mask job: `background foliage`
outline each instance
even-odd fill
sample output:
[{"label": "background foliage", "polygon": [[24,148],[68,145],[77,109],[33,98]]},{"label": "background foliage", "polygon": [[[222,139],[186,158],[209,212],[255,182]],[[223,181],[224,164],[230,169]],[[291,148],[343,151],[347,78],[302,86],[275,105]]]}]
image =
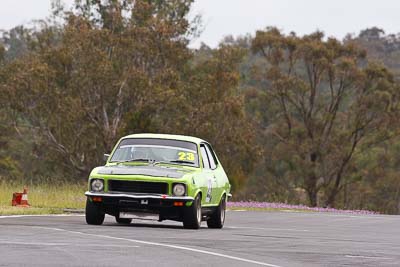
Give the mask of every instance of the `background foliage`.
[{"label": "background foliage", "polygon": [[118,138],[129,133],[151,132],[193,135],[206,139],[213,144],[234,186],[235,199],[269,201],[353,209],[368,209],[391,213],[400,213],[400,190],[398,118],[400,66],[400,37],[377,28],[364,29],[358,36],[348,36],[343,40],[327,38],[320,31],[304,36],[285,34],[271,27],[258,31],[255,36],[226,37],[215,50],[203,44],[198,50],[189,49],[188,44],[199,32],[198,18],[187,20],[192,0],[118,0],[100,1],[76,1],[73,13],[55,5],[52,17],[29,28],[19,26],[2,34],[0,45],[0,183],[53,183],[57,181],[84,181],[92,167],[102,164],[102,154],[110,151]]}]

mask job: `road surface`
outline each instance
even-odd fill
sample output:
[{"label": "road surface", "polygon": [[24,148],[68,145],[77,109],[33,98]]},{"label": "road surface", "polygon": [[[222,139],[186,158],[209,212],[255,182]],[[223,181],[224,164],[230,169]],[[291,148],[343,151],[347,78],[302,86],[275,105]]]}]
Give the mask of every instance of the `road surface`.
[{"label": "road surface", "polygon": [[366,215],[340,215],[325,213],[228,211],[226,225],[222,230],[208,229],[204,221],[201,230],[184,230],[180,223],[167,221],[161,223],[153,221],[135,221],[130,225],[124,226],[116,224],[113,217],[108,217],[102,226],[87,226],[83,216],[32,216],[12,217],[0,216],[0,266],[283,266],[400,266],[400,216]]}]

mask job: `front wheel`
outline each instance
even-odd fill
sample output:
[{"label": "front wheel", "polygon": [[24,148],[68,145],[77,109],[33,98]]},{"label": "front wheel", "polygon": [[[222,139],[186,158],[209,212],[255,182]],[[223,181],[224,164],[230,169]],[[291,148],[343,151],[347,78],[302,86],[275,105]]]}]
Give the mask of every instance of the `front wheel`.
[{"label": "front wheel", "polygon": [[199,229],[201,225],[202,216],[201,211],[201,198],[200,194],[198,194],[190,207],[185,207],[183,222],[183,225],[185,229]]},{"label": "front wheel", "polygon": [[85,215],[87,224],[92,225],[100,225],[104,222],[105,214],[100,208],[100,207],[96,205],[88,198],[86,202],[86,204]]},{"label": "front wheel", "polygon": [[225,219],[226,211],[226,198],[227,197],[223,196],[217,209],[210,217],[207,221],[207,224],[209,228],[215,228],[219,229],[223,228],[224,223]]}]

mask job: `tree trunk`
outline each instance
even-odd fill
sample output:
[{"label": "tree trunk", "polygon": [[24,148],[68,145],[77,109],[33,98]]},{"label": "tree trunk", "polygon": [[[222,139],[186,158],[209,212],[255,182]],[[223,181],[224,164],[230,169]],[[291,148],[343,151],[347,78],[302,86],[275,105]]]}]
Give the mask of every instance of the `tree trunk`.
[{"label": "tree trunk", "polygon": [[346,209],[347,209],[348,205],[348,188],[347,184],[345,184],[343,190],[344,194],[343,192],[343,208]]},{"label": "tree trunk", "polygon": [[307,180],[306,181],[306,191],[307,191],[310,204],[311,207],[316,207],[318,204],[318,198],[317,193],[318,195],[317,181],[317,177],[315,169],[316,167],[316,163],[318,155],[315,151],[310,154],[310,160],[312,164],[312,167],[310,168],[311,172],[310,172]]},{"label": "tree trunk", "polygon": [[334,207],[334,204],[338,190],[334,189],[333,189],[330,194],[326,202],[325,203],[325,207]]},{"label": "tree trunk", "polygon": [[344,168],[345,165],[343,164],[340,170],[336,176],[335,182],[334,186],[330,192],[328,197],[325,203],[325,207],[334,207],[334,203],[337,195],[340,191],[341,188],[340,187],[342,176],[342,175]]},{"label": "tree trunk", "polygon": [[318,193],[317,185],[317,181],[315,173],[312,173],[308,178],[306,188],[305,188],[307,192],[309,201],[311,207],[316,207],[318,203],[317,195]]},{"label": "tree trunk", "polygon": [[316,190],[307,190],[307,192],[311,208],[312,207],[316,207],[318,203],[317,198],[317,194]]},{"label": "tree trunk", "polygon": [[400,199],[398,199],[397,212],[398,215],[400,215]]}]

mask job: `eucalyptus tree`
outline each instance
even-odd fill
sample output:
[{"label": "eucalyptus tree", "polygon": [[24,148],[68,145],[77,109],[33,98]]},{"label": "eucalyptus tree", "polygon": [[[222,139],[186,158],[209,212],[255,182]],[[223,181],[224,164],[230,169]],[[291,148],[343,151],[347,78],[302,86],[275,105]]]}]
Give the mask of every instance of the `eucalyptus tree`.
[{"label": "eucalyptus tree", "polygon": [[271,151],[277,166],[286,165],[286,174],[292,182],[292,186],[304,189],[312,206],[320,204],[328,206],[334,205],[335,198],[345,185],[352,182],[347,174],[357,154],[392,135],[398,106],[398,89],[391,74],[385,67],[367,60],[365,51],[350,43],[344,44],[333,38],[325,39],[323,34],[319,32],[299,37],[294,34],[285,35],[275,28],[270,28],[257,32],[252,44],[253,52],[263,57],[267,62],[266,67],[258,71],[258,79],[264,83],[263,91],[266,97],[266,103],[274,116],[270,118],[270,123],[266,129],[266,137],[277,143]]},{"label": "eucalyptus tree", "polygon": [[[170,91],[175,89],[180,78],[180,74],[191,54],[187,46],[190,37],[196,26],[188,21],[187,17],[192,0],[155,1],[135,0],[82,1],[75,1],[73,12],[56,10],[64,22],[60,24],[42,24],[38,31],[32,33],[29,44],[29,53],[7,64],[7,78],[1,89],[11,106],[24,118],[24,122],[38,129],[45,142],[48,156],[57,160],[58,164],[79,174],[86,174],[93,165],[101,163],[99,155],[105,151],[110,151],[117,138],[126,131],[127,125],[137,118],[136,114],[144,114],[145,119],[151,120],[152,114],[146,111],[154,109]],[[137,123],[136,131],[146,131],[150,126]]]}]

